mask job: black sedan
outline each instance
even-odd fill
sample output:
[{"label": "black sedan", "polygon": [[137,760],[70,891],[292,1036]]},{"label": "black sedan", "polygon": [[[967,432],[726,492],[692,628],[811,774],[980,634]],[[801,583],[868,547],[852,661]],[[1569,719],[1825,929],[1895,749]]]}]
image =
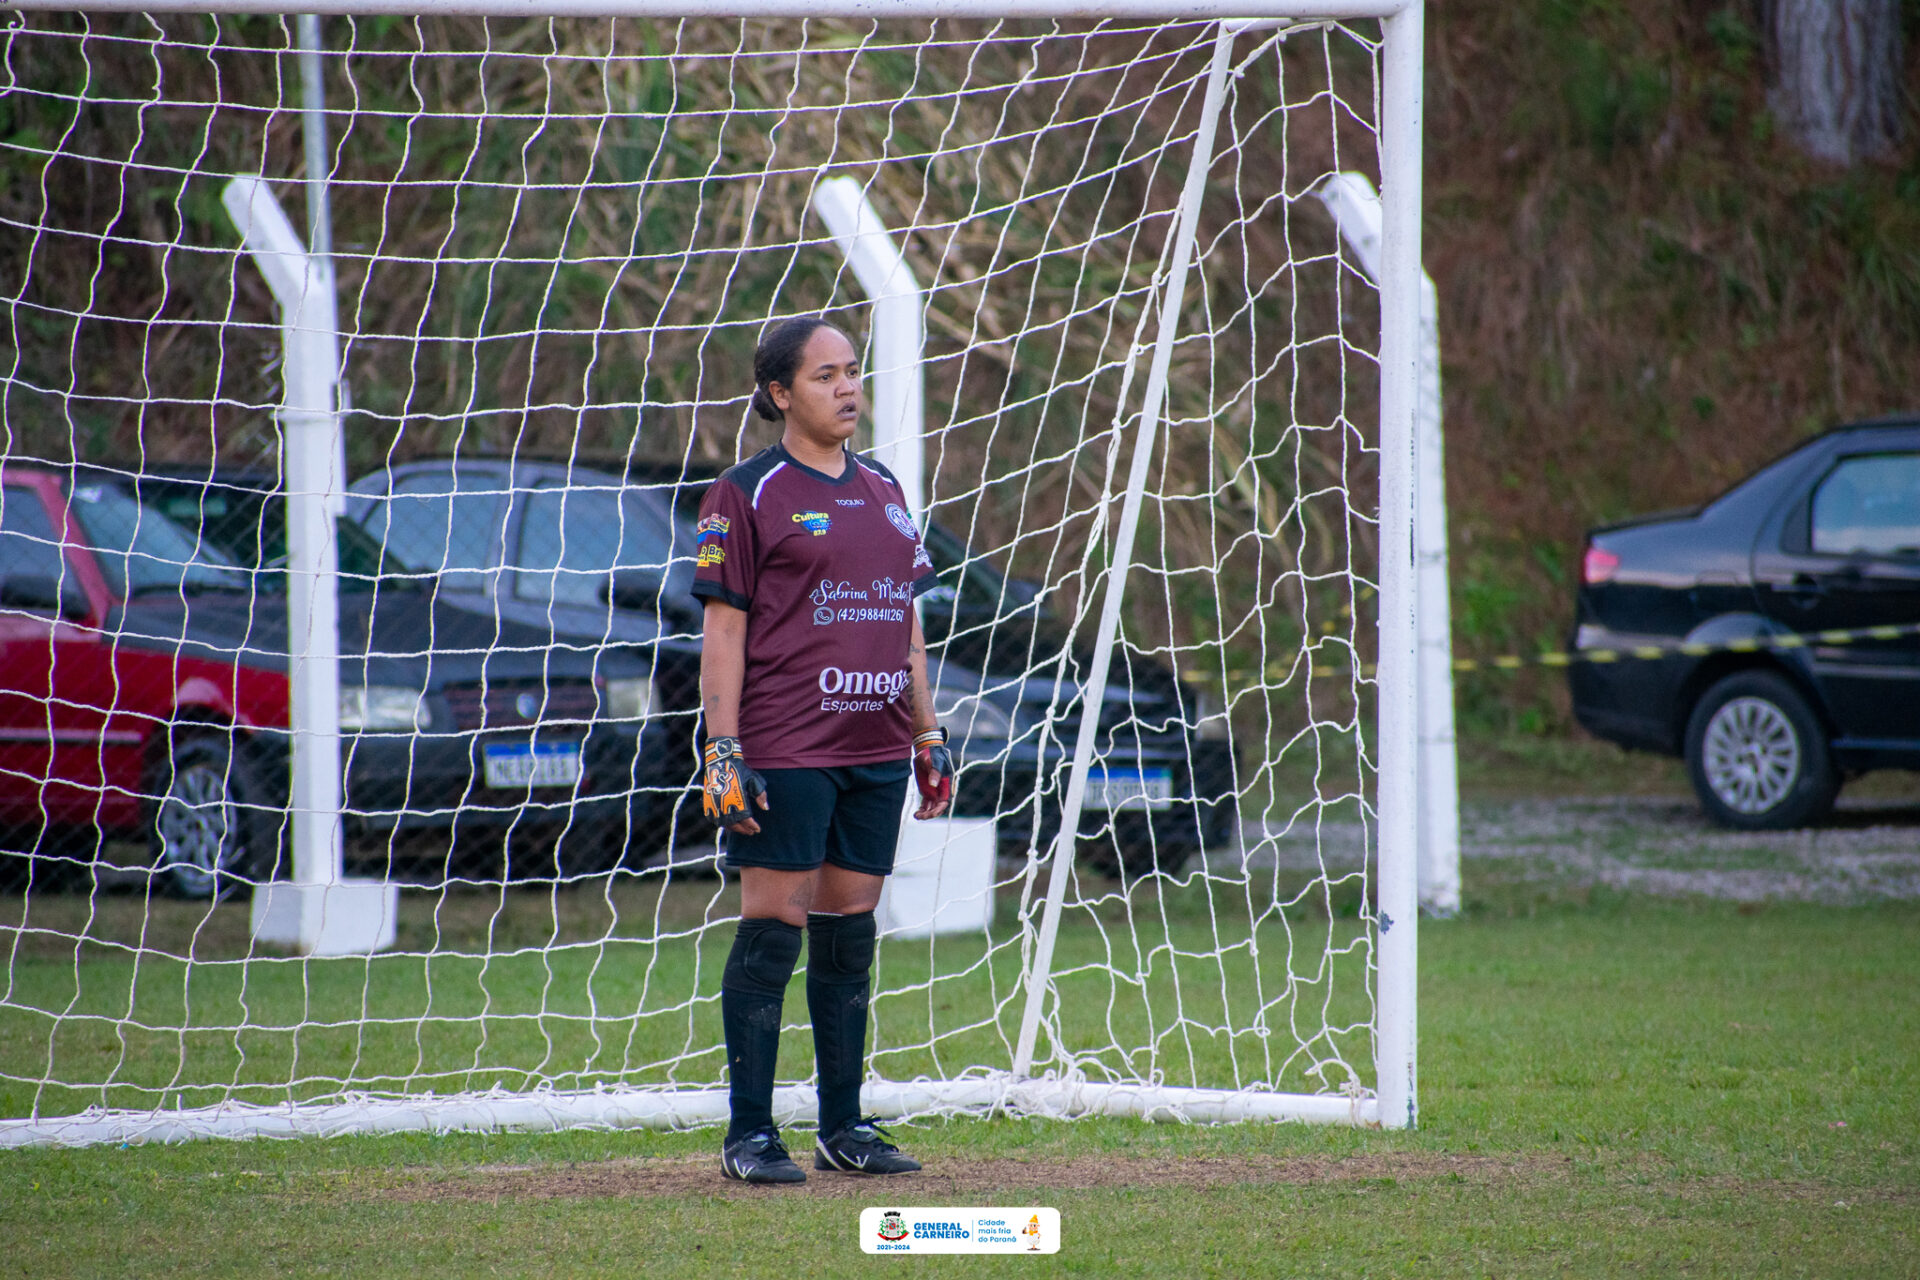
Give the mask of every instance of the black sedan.
[{"label": "black sedan", "polygon": [[[1904,417],[1844,426],[1807,443],[1701,507],[1604,526],[1588,534],[1572,647],[1616,651],[1651,645],[1670,652],[1659,659],[1576,663],[1568,669],[1575,715],[1588,731],[1627,747],[1683,756],[1706,813],[1724,825],[1744,829],[1788,828],[1816,821],[1830,809],[1844,778],[1880,768],[1920,769],[1920,559],[1920,418]],[[1872,627],[1900,627],[1896,635],[1861,634]]]},{"label": "black sedan", "polygon": [[[359,527],[343,519],[338,525],[341,695],[347,833],[389,846],[393,834],[440,833],[435,853],[455,853],[454,875],[496,879],[603,873],[622,861],[636,795],[646,792],[639,743],[655,696],[652,665],[630,654],[555,643],[551,629],[464,609],[440,597],[438,579],[385,551]],[[177,666],[189,659],[259,673],[270,708],[235,726],[234,748],[247,766],[213,780],[230,789],[237,776],[263,794],[243,798],[242,809],[259,813],[285,805],[285,521],[278,479],[271,474],[197,468],[139,474],[81,468],[75,494],[125,494],[125,569],[132,599],[109,622],[119,649],[152,651]],[[180,761],[154,766],[156,856],[183,892],[207,886],[220,841],[201,838],[223,810],[172,801],[186,786]],[[236,721],[234,715],[182,702],[194,682],[163,688],[102,689],[83,698],[159,698],[152,721]],[[194,573],[147,549],[163,531],[204,565]]]},{"label": "black sedan", "polygon": [[345,516],[371,544],[424,574],[437,605],[467,615],[475,624],[540,635],[551,652],[576,662],[600,655],[646,674],[645,696],[628,707],[628,723],[639,736],[622,782],[629,796],[627,865],[712,834],[700,814],[693,740],[697,720],[700,612],[689,593],[697,545],[692,524],[678,518],[662,493],[626,484],[621,477],[553,458],[460,457],[415,459],[363,476],[350,485]]}]

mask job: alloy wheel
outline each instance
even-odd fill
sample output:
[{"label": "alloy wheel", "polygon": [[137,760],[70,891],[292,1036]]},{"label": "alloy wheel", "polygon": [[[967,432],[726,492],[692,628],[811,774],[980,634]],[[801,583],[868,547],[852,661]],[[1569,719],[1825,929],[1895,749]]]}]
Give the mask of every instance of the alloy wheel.
[{"label": "alloy wheel", "polygon": [[176,771],[159,808],[156,824],[162,849],[161,864],[172,876],[180,893],[197,898],[213,897],[218,887],[218,873],[231,866],[236,850],[237,812],[225,772],[207,763],[192,763]]},{"label": "alloy wheel", "polygon": [[1719,800],[1738,813],[1753,815],[1766,813],[1791,795],[1802,769],[1801,743],[1791,721],[1781,708],[1764,698],[1744,696],[1731,699],[1712,714],[1703,738],[1703,762],[1706,779]]}]

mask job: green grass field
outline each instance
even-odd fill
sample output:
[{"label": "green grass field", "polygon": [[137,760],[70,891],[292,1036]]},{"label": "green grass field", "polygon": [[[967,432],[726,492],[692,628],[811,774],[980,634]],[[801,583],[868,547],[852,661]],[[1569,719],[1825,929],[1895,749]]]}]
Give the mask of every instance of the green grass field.
[{"label": "green grass field", "polygon": [[[1412,1134],[1265,1126],[1202,1128],[1117,1122],[952,1121],[910,1126],[897,1135],[930,1166],[911,1181],[880,1186],[819,1174],[802,1190],[747,1189],[718,1179],[712,1132],[412,1137],[12,1152],[0,1158],[0,1221],[12,1246],[0,1272],[23,1275],[673,1276],[902,1267],[940,1275],[1029,1268],[1084,1275],[1912,1275],[1920,1266],[1920,1015],[1915,1008],[1920,910],[1909,904],[1847,909],[1667,902],[1585,891],[1557,897],[1482,882],[1464,919],[1423,928],[1421,1013],[1422,1127]],[[1066,1247],[1053,1259],[865,1258],[854,1239],[859,1208],[884,1201],[903,1204],[1049,1203],[1062,1209]],[[15,958],[16,983],[35,963]]]},{"label": "green grass field", "polygon": [[[441,1094],[498,1087],[701,1084],[719,1077],[717,985],[729,946],[738,893],[713,882],[623,878],[553,893],[535,889],[403,894],[399,951],[371,959],[309,961],[257,953],[248,942],[246,909],[109,894],[8,898],[0,912],[0,946],[11,954],[5,998],[0,1004],[0,1116],[67,1115],[92,1105],[139,1109],[323,1097],[342,1088]],[[1364,972],[1370,947],[1354,914],[1359,889],[1271,911],[1253,928],[1247,899],[1271,901],[1279,881],[1271,872],[1238,886],[1195,877],[1183,887],[1133,886],[1131,924],[1117,883],[1065,916],[1055,964],[1062,1038],[1116,1075],[1223,1088],[1258,1080],[1295,1093],[1321,1091],[1305,1069],[1334,1050],[1370,1075]],[[970,1064],[1007,1065],[1023,1011],[1017,889],[1007,889],[992,933],[883,946],[874,1007],[874,1067],[891,1080],[950,1075]],[[791,1076],[809,1073],[811,1039],[796,1027],[782,1051]],[[1279,1005],[1282,1019],[1271,1038],[1254,1031],[1257,1008]],[[796,974],[787,1003],[789,1023],[805,1020],[804,981]],[[1286,1013],[1303,1027],[1311,1055],[1289,1034]],[[1307,883],[1304,874],[1287,874],[1286,898]]]}]

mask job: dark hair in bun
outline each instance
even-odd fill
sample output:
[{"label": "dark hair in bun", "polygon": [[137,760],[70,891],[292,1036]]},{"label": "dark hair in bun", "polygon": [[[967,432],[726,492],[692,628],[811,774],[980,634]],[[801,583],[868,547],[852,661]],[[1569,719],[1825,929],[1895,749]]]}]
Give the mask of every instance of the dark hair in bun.
[{"label": "dark hair in bun", "polygon": [[785,416],[770,395],[769,385],[776,382],[790,387],[805,346],[817,330],[832,327],[824,318],[817,316],[801,316],[782,321],[764,334],[755,352],[753,372],[756,385],[751,398],[751,407],[759,417],[770,422],[781,422]]}]

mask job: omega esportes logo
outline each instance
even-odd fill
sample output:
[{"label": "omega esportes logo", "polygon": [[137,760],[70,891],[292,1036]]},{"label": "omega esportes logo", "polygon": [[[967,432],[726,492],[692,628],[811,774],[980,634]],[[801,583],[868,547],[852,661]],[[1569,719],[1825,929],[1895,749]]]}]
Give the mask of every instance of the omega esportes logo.
[{"label": "omega esportes logo", "polygon": [[904,668],[894,671],[847,671],[834,666],[823,669],[818,679],[819,690],[826,695],[821,704],[821,710],[836,712],[880,710],[896,701],[906,689],[911,678],[910,671]]}]

